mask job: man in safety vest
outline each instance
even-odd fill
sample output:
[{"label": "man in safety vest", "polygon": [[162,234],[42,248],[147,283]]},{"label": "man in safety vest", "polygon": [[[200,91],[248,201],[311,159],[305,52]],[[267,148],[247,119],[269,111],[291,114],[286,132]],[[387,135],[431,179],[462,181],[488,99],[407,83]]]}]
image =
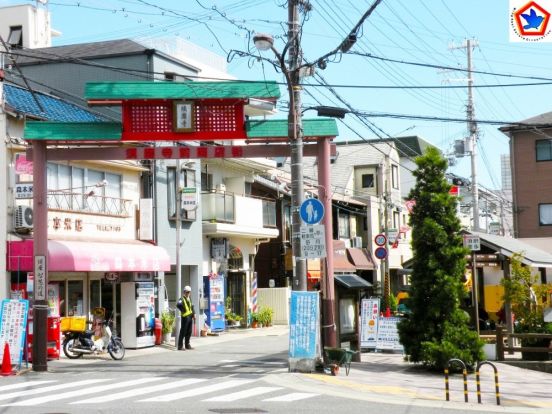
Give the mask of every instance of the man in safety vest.
[{"label": "man in safety vest", "polygon": [[189,350],[193,349],[190,344],[190,340],[192,333],[192,325],[195,318],[195,313],[193,305],[190,297],[191,291],[191,286],[185,286],[183,290],[183,296],[179,300],[176,307],[180,310],[181,316],[181,324],[179,336],[178,341],[178,350],[183,350],[183,343],[184,341],[185,349]]}]

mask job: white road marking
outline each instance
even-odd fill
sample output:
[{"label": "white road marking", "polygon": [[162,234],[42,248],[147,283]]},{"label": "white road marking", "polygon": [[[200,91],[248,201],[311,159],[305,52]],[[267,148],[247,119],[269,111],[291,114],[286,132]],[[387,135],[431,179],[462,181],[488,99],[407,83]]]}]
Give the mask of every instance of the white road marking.
[{"label": "white road marking", "polygon": [[282,389],[281,387],[257,387],[237,392],[229,394],[222,395],[208,399],[202,401],[214,402],[212,401],[223,401],[228,402],[246,398],[267,393],[275,391]]},{"label": "white road marking", "polygon": [[262,400],[264,402],[289,402],[314,397],[319,395],[320,394],[308,393],[302,393],[296,392],[298,393],[293,393],[287,394],[280,396]]},{"label": "white road marking", "polygon": [[191,379],[186,379],[178,381],[135,389],[113,394],[109,394],[84,400],[74,401],[70,404],[77,404],[100,403],[107,402],[130,397],[161,391],[163,391],[205,381],[207,379],[201,379],[193,378]]},{"label": "white road marking", "polygon": [[222,383],[212,384],[208,386],[192,389],[170,394],[162,395],[154,397],[147,399],[139,400],[140,402],[163,401],[173,401],[179,399],[215,392],[234,387],[247,384],[252,382],[255,380],[230,380]]},{"label": "white road marking", "polygon": [[30,387],[32,386],[39,385],[47,383],[56,382],[54,381],[28,381],[30,382],[25,382],[14,384],[4,386],[0,386],[0,391],[6,391],[14,389]]},{"label": "white road marking", "polygon": [[26,396],[47,393],[52,391],[56,391],[74,387],[86,386],[91,384],[100,382],[106,380],[100,379],[94,379],[90,380],[86,380],[64,384],[55,385],[29,390],[19,391],[0,395],[0,400],[5,400],[21,396]]},{"label": "white road marking", "polygon": [[[143,384],[160,380],[166,378],[158,377],[150,377],[146,378],[142,378],[137,380],[126,381],[88,388],[82,388],[78,390],[69,392],[30,399],[28,399],[4,405],[2,406],[29,406],[41,404],[46,402],[55,401],[68,398],[77,397],[81,397],[82,395],[98,393],[99,392],[110,391],[117,388]],[[75,384],[64,384],[72,386]],[[100,382],[104,380],[96,380]]]}]

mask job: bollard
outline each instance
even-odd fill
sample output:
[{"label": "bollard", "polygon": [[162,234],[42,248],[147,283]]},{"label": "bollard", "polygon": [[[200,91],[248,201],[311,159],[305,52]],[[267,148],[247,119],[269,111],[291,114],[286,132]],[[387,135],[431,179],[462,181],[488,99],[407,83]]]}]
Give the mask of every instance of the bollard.
[{"label": "bollard", "polygon": [[451,365],[455,362],[460,364],[463,369],[462,374],[463,372],[464,394],[464,398],[465,402],[468,402],[468,394],[467,375],[467,371],[465,363],[459,359],[449,359],[447,366],[444,371],[445,375],[445,387],[446,401],[450,401],[449,390],[449,369]]},{"label": "bollard", "polygon": [[480,367],[485,364],[489,365],[493,368],[494,372],[495,388],[495,392],[497,405],[500,405],[500,396],[499,387],[498,372],[496,366],[492,363],[488,361],[483,361],[478,364],[476,370],[476,375],[477,393],[478,403],[482,404],[481,399],[480,374]]}]

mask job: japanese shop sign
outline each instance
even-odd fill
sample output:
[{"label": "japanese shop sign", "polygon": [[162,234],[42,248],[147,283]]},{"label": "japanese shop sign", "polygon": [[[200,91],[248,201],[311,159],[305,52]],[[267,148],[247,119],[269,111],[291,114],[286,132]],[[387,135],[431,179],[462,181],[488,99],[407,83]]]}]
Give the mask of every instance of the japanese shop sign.
[{"label": "japanese shop sign", "polygon": [[35,263],[34,272],[35,276],[34,285],[34,300],[46,300],[46,260],[45,256],[35,256]]}]

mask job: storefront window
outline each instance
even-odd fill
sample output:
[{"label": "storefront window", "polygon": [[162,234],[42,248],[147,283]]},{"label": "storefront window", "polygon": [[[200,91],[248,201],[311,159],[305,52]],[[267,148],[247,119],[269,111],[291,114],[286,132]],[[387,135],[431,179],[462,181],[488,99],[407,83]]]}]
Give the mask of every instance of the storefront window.
[{"label": "storefront window", "polygon": [[101,280],[91,280],[90,283],[90,308],[91,310],[97,307],[101,307]]},{"label": "storefront window", "polygon": [[83,290],[83,281],[68,281],[67,284],[68,289],[67,310],[68,316],[80,315],[84,315]]},{"label": "storefront window", "polygon": [[341,334],[347,334],[355,332],[355,306],[353,298],[345,298],[339,300],[340,314],[340,320]]}]

